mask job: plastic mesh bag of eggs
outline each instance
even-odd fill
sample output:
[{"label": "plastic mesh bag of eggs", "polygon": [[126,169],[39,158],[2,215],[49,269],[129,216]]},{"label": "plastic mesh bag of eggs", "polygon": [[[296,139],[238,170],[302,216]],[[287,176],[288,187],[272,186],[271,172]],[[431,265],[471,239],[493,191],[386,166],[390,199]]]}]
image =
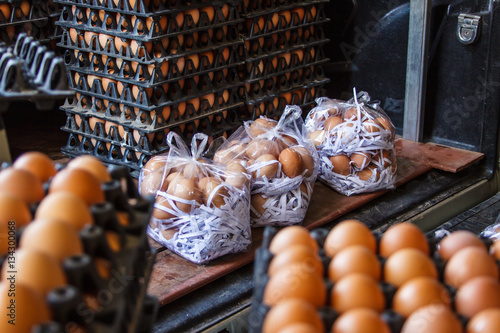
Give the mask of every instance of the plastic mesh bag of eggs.
[{"label": "plastic mesh bag of eggs", "polygon": [[306,118],[306,126],[308,137],[313,143],[318,151],[320,156],[319,173],[319,179],[338,192],[345,195],[351,195],[370,192],[394,187],[397,164],[395,155],[394,140],[395,133],[393,125],[386,113],[382,110],[378,104],[370,101],[370,96],[366,92],[362,92],[358,95],[354,94],[354,98],[348,102],[321,97],[316,100],[317,106],[310,111]]},{"label": "plastic mesh bag of eggs", "polygon": [[251,184],[251,223],[252,227],[269,226],[281,226],[297,224],[301,223],[305,216],[312,194],[314,183],[317,177],[318,156],[312,144],[305,136],[304,122],[301,117],[302,112],[299,106],[287,105],[279,121],[264,117],[251,121],[245,122],[215,153],[214,160],[224,163],[233,159],[239,159],[247,168],[248,172],[252,175]]},{"label": "plastic mesh bag of eggs", "polygon": [[251,242],[250,213],[250,177],[244,166],[235,161],[230,161],[226,164],[215,163],[211,160],[202,157],[208,146],[208,136],[198,133],[194,135],[190,150],[177,133],[170,132],[166,139],[170,149],[168,154],[154,156],[143,168],[139,177],[139,188],[142,195],[154,195],[156,198],[148,231],[148,235],[174,252],[195,263],[201,264],[226,254],[245,251]]}]

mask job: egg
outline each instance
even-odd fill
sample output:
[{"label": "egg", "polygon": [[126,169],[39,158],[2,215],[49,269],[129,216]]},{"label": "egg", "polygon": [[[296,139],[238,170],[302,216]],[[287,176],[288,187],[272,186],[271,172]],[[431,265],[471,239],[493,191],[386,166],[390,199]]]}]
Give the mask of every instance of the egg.
[{"label": "egg", "polygon": [[442,239],[439,243],[438,248],[438,252],[441,257],[442,258],[447,261],[457,252],[462,249],[469,246],[475,246],[483,249],[487,251],[485,244],[473,233],[468,231],[462,230],[458,230],[460,231],[455,231],[450,234]]},{"label": "egg", "polygon": [[83,247],[76,229],[68,224],[55,219],[43,218],[45,219],[36,219],[26,227],[22,234],[19,244],[20,248],[24,248],[43,252],[61,263],[69,256],[81,254],[83,251]]},{"label": "egg", "polygon": [[91,225],[94,221],[87,204],[84,200],[72,193],[63,191],[49,194],[40,202],[35,214],[35,219],[55,219],[73,226],[75,229],[80,230],[87,225]]},{"label": "egg", "polygon": [[279,170],[280,165],[278,161],[274,155],[270,154],[263,154],[256,159],[253,165],[257,165],[262,164],[262,166],[255,170],[252,175],[254,179],[255,178],[267,177],[268,179],[275,177]]},{"label": "egg", "polygon": [[422,307],[410,315],[410,316],[405,322],[401,330],[401,333],[462,333],[463,329],[458,317],[447,306],[440,304],[435,304]]},{"label": "egg", "polygon": [[395,224],[385,231],[382,236],[380,242],[380,255],[384,257],[388,257],[397,251],[404,248],[413,248],[419,250],[428,256],[430,249],[426,237],[420,229],[414,224],[406,222],[407,223],[401,223]]},{"label": "egg", "polygon": [[357,171],[358,170],[362,170],[366,168],[370,162],[372,158],[370,153],[368,152],[356,152],[351,154],[350,159],[351,163]]},{"label": "egg", "polygon": [[192,18],[194,25],[197,25],[199,21],[200,16],[200,12],[198,8],[191,8],[193,9],[186,10],[184,13],[184,18],[187,14],[188,15]]},{"label": "egg", "polygon": [[225,183],[228,185],[236,187],[234,188],[242,189],[249,184],[249,176],[245,167],[236,161],[231,161],[226,166]]},{"label": "egg", "polygon": [[393,124],[392,123],[388,118],[382,117],[378,117],[375,119],[375,123],[376,122],[382,126],[382,127],[390,132],[390,134],[389,138],[391,138],[393,137],[395,133],[395,129]]},{"label": "egg", "polygon": [[90,155],[80,155],[69,162],[67,166],[70,169],[79,169],[87,171],[97,178],[101,183],[111,181],[111,177],[106,167],[97,157]]},{"label": "egg", "polygon": [[6,192],[18,197],[27,203],[30,204],[38,202],[43,198],[44,192],[41,181],[32,173],[26,170],[9,167],[0,172],[0,192]]},{"label": "egg", "polygon": [[166,210],[173,210],[172,206],[171,205],[168,200],[164,197],[160,195],[156,197],[154,207],[152,214],[153,217],[159,220],[164,220],[173,218],[176,216]]},{"label": "egg", "polygon": [[248,145],[246,149],[246,155],[251,159],[255,159],[262,155],[267,154],[271,154],[277,158],[278,158],[279,154],[279,149],[277,143],[273,141],[265,139],[253,139]]},{"label": "egg", "polygon": [[458,313],[468,318],[472,317],[481,311],[490,308],[500,308],[500,283],[498,282],[498,278],[494,278],[489,276],[478,276],[467,281],[459,287],[455,297],[455,308]]},{"label": "egg", "polygon": [[451,298],[447,290],[440,282],[433,278],[427,277],[416,277],[402,284],[397,290],[393,298],[393,302],[392,306],[395,311],[406,318],[421,307],[433,304],[442,304],[448,307],[451,307]]},{"label": "egg", "polygon": [[[12,286],[11,282],[0,282],[0,306],[3,312],[3,317],[0,321],[0,331],[3,333],[10,333],[31,332],[34,326],[51,320],[51,313],[43,297],[30,287],[19,283],[14,283],[15,289],[15,296],[11,294]],[[10,319],[13,322],[9,323]]]},{"label": "egg", "polygon": [[265,206],[267,203],[269,199],[267,196],[260,194],[255,194],[251,196],[251,209],[250,214],[251,218],[259,218],[265,213],[267,209]]},{"label": "egg", "polygon": [[309,140],[313,143],[315,147],[317,147],[322,144],[325,138],[326,134],[324,130],[315,130],[317,131],[309,132],[308,135],[307,134]]},{"label": "egg", "polygon": [[324,129],[327,131],[332,131],[335,127],[343,122],[342,118],[338,116],[331,116],[325,121],[324,125]]},{"label": "egg", "polygon": [[425,276],[437,279],[438,277],[438,272],[432,260],[421,251],[413,248],[404,248],[394,253],[390,256],[387,259],[384,266],[384,277],[385,281],[398,287],[402,285],[406,282],[416,277]]},{"label": "egg", "polygon": [[392,333],[387,323],[384,322],[376,311],[366,308],[357,308],[348,311],[341,314],[334,323],[331,332],[334,333]]},{"label": "egg", "polygon": [[225,204],[225,198],[228,197],[228,193],[227,188],[223,185],[221,181],[213,177],[205,177],[200,180],[198,186],[201,191],[202,191],[203,199],[204,204],[208,207],[215,207],[219,208]]},{"label": "egg", "polygon": [[274,333],[281,332],[281,330],[293,324],[302,323],[311,325],[315,328],[316,332],[324,332],[325,327],[321,318],[316,310],[316,308],[307,302],[300,299],[287,299],[272,307],[265,317],[262,326],[262,333]]},{"label": "egg", "polygon": [[375,182],[379,180],[380,178],[380,173],[377,168],[374,164],[370,163],[369,165],[364,168],[364,169],[359,171],[356,173],[359,178],[364,181],[371,181]]},{"label": "egg", "polygon": [[263,117],[256,119],[250,126],[250,131],[253,135],[255,137],[268,132],[268,131],[273,128],[278,124],[275,120],[264,117]]},{"label": "egg", "polygon": [[500,260],[500,241],[497,240],[491,245],[490,250],[491,253],[495,259]]},{"label": "egg", "polygon": [[340,154],[342,155],[331,156],[329,159],[332,164],[332,171],[340,175],[346,176],[350,174],[351,171],[350,160],[348,156]]},{"label": "egg", "polygon": [[[201,199],[201,194],[197,187],[194,179],[188,179],[180,177],[172,181],[168,186],[167,193],[168,193],[178,198],[189,201],[195,201],[199,203]],[[191,213],[192,203],[186,203],[179,201],[174,202],[178,208],[182,211],[186,213]]]},{"label": "egg", "polygon": [[174,20],[175,18],[178,27],[182,29],[182,28],[184,24],[184,14],[182,12],[178,12],[175,17]]},{"label": "egg", "polygon": [[34,174],[42,183],[47,181],[57,173],[54,162],[46,155],[42,153],[33,151],[24,153],[17,158],[16,159],[13,164],[13,167],[17,169],[22,169],[30,172]]},{"label": "egg", "polygon": [[373,309],[378,312],[382,312],[385,307],[385,299],[381,288],[376,280],[367,275],[359,273],[352,273],[340,278],[334,285],[331,291],[330,300],[331,305],[337,312],[342,313],[349,310],[360,307]]},{"label": "egg", "polygon": [[[9,246],[9,228],[13,228],[16,229],[26,225],[31,221],[32,215],[26,202],[12,194],[0,192],[0,256],[7,253]],[[9,221],[16,221],[14,226],[11,222],[9,225]]]},{"label": "egg", "polygon": [[53,179],[49,188],[49,193],[53,193],[61,191],[68,191],[80,197],[89,205],[97,203],[101,203],[105,201],[104,193],[101,187],[101,184],[95,176],[87,171],[80,169],[75,169],[67,168],[59,172]]},{"label": "egg", "polygon": [[304,170],[301,155],[296,151],[290,148],[287,148],[282,151],[279,156],[279,161],[282,166],[282,171],[287,177],[294,178],[302,174]]},{"label": "egg", "polygon": [[374,253],[376,252],[376,246],[377,246],[375,237],[367,226],[361,221],[354,219],[349,219],[340,222],[329,232],[325,240],[324,249],[327,255],[332,258],[340,251],[343,249],[353,245],[361,245],[367,248]]},{"label": "egg", "polygon": [[460,250],[451,257],[446,264],[444,274],[445,282],[455,287],[459,287],[472,278],[480,276],[490,276],[497,279],[499,278],[499,274],[498,267],[493,257],[491,256],[482,248],[474,246],[470,246]]},{"label": "egg", "polygon": [[286,326],[278,331],[278,333],[315,333],[320,332],[322,331],[318,331],[317,327],[311,324],[303,322],[299,322],[297,323],[293,323],[289,325]]},{"label": "egg", "polygon": [[141,182],[140,189],[140,194],[144,196],[154,196],[158,190],[165,192],[167,190],[168,182],[164,178],[163,171],[153,171],[155,172],[150,172],[145,175]]},{"label": "egg", "polygon": [[166,160],[165,156],[155,155],[157,156],[154,156],[144,165],[143,170],[144,173],[149,172],[159,171],[164,169],[166,165]]},{"label": "egg", "polygon": [[381,150],[375,154],[372,159],[372,161],[378,168],[383,169],[388,168],[394,161],[390,154],[387,150]]},{"label": "egg", "polygon": [[[37,292],[44,298],[52,289],[66,285],[66,277],[59,262],[53,258],[42,252],[22,248],[24,249],[19,249],[14,253],[16,272],[16,284],[18,283],[31,288]],[[8,283],[7,279],[10,275],[10,269],[8,264],[3,265],[1,274],[3,283]]]},{"label": "egg", "polygon": [[0,4],[0,12],[2,12],[4,19],[1,21],[4,22],[9,22],[11,14],[11,8],[9,3],[2,3],[4,4]]},{"label": "egg", "polygon": [[297,245],[301,244],[309,247],[315,251],[313,252],[317,252],[318,248],[317,242],[310,236],[309,231],[305,227],[299,226],[290,226],[282,229],[274,236],[270,244],[269,249],[272,254],[277,254],[291,246]]},{"label": "egg", "polygon": [[263,303],[270,306],[274,306],[283,301],[292,298],[298,298],[308,302],[315,307],[320,307],[325,305],[326,301],[326,288],[321,275],[315,271],[306,263],[296,263],[284,267],[271,276],[264,290],[263,299]]},{"label": "egg", "polygon": [[300,155],[302,163],[302,168],[303,170],[307,170],[305,174],[304,173],[305,177],[309,177],[314,173],[315,167],[315,162],[313,157],[311,153],[305,147],[301,146],[296,146],[292,148],[292,149]]},{"label": "egg", "polygon": [[321,277],[323,274],[323,265],[321,260],[317,253],[309,246],[300,244],[288,247],[274,256],[269,265],[268,271],[268,275],[271,276],[275,274],[282,268],[295,263],[304,263],[310,266],[310,269],[316,271]]},{"label": "egg", "polygon": [[353,107],[351,107],[344,112],[343,117],[344,120],[349,120],[353,121],[358,119],[358,112],[357,108]]},{"label": "egg", "polygon": [[471,318],[467,325],[467,333],[496,333],[500,325],[500,308],[489,308],[491,309],[486,309],[479,312]]},{"label": "egg", "polygon": [[380,126],[373,120],[369,119],[365,121],[362,124],[366,132],[371,134],[380,132]]},{"label": "egg", "polygon": [[328,268],[328,276],[330,280],[334,282],[350,274],[357,273],[367,275],[378,281],[381,276],[381,265],[375,253],[366,247],[361,245],[352,245],[341,250],[336,254],[330,262]]}]

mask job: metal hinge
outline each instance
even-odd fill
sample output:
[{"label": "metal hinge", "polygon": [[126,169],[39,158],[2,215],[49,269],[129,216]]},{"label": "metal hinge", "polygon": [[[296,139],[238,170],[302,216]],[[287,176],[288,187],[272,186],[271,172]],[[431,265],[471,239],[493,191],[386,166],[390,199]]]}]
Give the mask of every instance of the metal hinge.
[{"label": "metal hinge", "polygon": [[480,31],[480,24],[481,16],[468,14],[460,14],[458,17],[457,35],[460,42],[467,45],[474,43],[478,39]]}]

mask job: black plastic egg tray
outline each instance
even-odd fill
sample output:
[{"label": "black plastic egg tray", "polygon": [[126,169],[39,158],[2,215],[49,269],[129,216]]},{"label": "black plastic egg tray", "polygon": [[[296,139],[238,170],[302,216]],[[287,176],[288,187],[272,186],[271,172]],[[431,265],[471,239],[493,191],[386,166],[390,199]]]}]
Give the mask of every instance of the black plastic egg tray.
[{"label": "black plastic egg tray", "polygon": [[43,5],[41,0],[29,1],[30,7],[28,13],[24,13],[21,7],[23,0],[10,0],[5,1],[0,1],[0,4],[7,4],[10,8],[10,14],[7,18],[2,10],[0,14],[0,29],[7,27],[7,26],[18,25],[31,22],[36,24],[42,26],[47,23],[50,12],[47,11],[47,6]]},{"label": "black plastic egg tray", "polygon": [[[127,39],[133,39],[139,41],[148,42],[168,37],[171,37],[182,34],[188,34],[214,28],[237,24],[243,21],[239,16],[236,7],[228,6],[228,15],[224,16],[221,5],[215,7],[215,15],[211,21],[206,12],[201,12],[198,22],[195,24],[191,14],[184,14],[182,26],[177,23],[176,16],[179,11],[162,13],[158,11],[150,13],[145,17],[139,17],[135,16],[135,22],[131,22],[131,16],[136,14],[131,12],[112,9],[105,7],[93,8],[82,6],[77,3],[71,3],[71,5],[64,5],[58,24],[66,30],[73,28],[74,29],[94,32]],[[160,20],[162,15],[167,18],[167,26],[162,28]],[[151,17],[153,21],[149,29],[147,26],[146,17]],[[105,10],[103,18],[101,20],[98,10]],[[75,12],[72,11],[72,6],[76,6]],[[121,14],[118,20],[116,14]],[[195,7],[188,7],[185,9],[192,9]],[[206,3],[205,6],[210,6],[210,3]]]},{"label": "black plastic egg tray", "polygon": [[12,47],[2,47],[0,59],[0,100],[2,103],[0,107],[0,111],[5,111],[9,106],[11,101],[24,100],[32,100],[39,109],[49,109],[53,108],[57,100],[73,96],[74,92],[69,88],[66,78],[66,70],[63,59],[59,57],[52,51],[35,39],[24,34],[20,34],[17,39],[16,44]]},{"label": "black plastic egg tray", "polygon": [[[250,333],[261,333],[265,318],[270,309],[269,306],[263,303],[263,296],[269,277],[267,273],[270,262],[273,258],[273,254],[269,251],[269,247],[273,238],[279,230],[273,227],[265,227],[262,245],[256,251],[254,266],[254,289],[251,307],[249,317],[248,328]],[[405,319],[399,314],[391,309],[392,300],[397,290],[395,286],[383,281],[379,281],[379,285],[384,295],[386,303],[386,309],[381,313],[381,317],[388,325],[392,333],[400,333]],[[436,249],[438,244],[441,239],[434,233],[429,233],[426,236],[431,252],[430,256],[434,263],[437,269],[440,281],[449,293],[452,301],[452,310],[454,310],[454,300],[456,292],[456,288],[443,283],[444,275],[445,262],[439,255]],[[330,259],[323,250],[324,243],[329,231],[329,229],[319,228],[313,230],[310,234],[317,242],[319,246],[318,254],[323,264],[324,270],[324,280],[327,292],[327,297],[326,304],[329,304],[330,292],[334,284],[327,278]],[[318,313],[322,319],[324,323],[326,331],[329,332],[333,324],[339,315],[334,309],[327,305],[318,309]],[[461,315],[456,313],[457,317],[463,325],[464,330],[469,319]],[[377,248],[382,234],[376,231],[372,231],[377,241]],[[489,248],[493,241],[485,238],[480,238],[485,244]],[[379,256],[382,272],[385,259]],[[497,260],[497,264],[500,269],[500,261]]]},{"label": "black plastic egg tray", "polygon": [[313,5],[318,6],[329,2],[329,0],[315,0],[311,1],[295,0],[250,0],[246,3],[242,2],[241,1],[238,7],[241,16],[248,18],[259,16],[263,16],[268,14],[290,9],[307,7],[309,5]]}]

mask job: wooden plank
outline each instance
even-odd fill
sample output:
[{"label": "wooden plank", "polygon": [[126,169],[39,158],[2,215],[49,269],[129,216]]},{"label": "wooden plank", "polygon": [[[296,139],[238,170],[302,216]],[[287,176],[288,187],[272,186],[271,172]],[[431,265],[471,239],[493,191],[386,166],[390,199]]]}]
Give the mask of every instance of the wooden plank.
[{"label": "wooden plank", "polygon": [[430,166],[433,168],[454,173],[461,171],[474,163],[484,158],[484,154],[482,153],[431,143],[421,143],[399,138],[396,141],[396,150],[397,156],[418,162],[419,163]]},{"label": "wooden plank", "polygon": [[[252,246],[248,252],[225,256],[205,265],[196,265],[167,250],[157,254],[157,261],[153,268],[153,272],[150,281],[148,293],[158,297],[162,305],[170,302],[188,293],[253,261],[255,251],[260,245],[262,241],[263,229],[259,228],[252,231]],[[313,228],[321,226],[343,215],[384,194],[390,190],[385,190],[372,193],[347,197],[336,192],[324,184],[317,181],[313,194],[308,212],[303,223],[307,228]],[[398,159],[398,170],[396,182],[399,186],[420,175],[431,170],[431,167],[405,159]]]}]

